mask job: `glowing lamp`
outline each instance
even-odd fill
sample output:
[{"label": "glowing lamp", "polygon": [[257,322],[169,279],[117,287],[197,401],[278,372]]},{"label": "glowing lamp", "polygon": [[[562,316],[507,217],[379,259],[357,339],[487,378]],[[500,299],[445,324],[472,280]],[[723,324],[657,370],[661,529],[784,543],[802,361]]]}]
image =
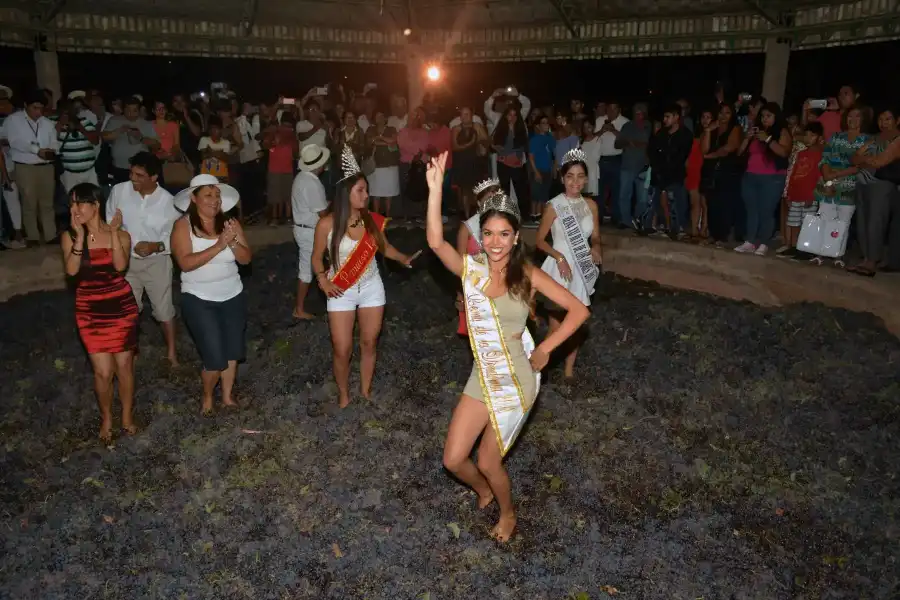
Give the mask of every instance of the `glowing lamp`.
[{"label": "glowing lamp", "polygon": [[439,80],[441,76],[441,70],[436,66],[429,66],[426,72],[427,77],[430,81],[434,82]]}]

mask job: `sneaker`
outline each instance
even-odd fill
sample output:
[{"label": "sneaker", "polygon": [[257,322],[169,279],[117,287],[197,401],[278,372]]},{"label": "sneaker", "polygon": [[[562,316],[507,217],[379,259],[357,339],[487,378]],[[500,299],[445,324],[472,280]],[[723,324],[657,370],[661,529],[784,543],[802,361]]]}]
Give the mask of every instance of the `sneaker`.
[{"label": "sneaker", "polygon": [[744,243],[734,248],[734,251],[740,253],[751,253],[756,251],[756,246],[749,242],[744,242]]},{"label": "sneaker", "polygon": [[786,250],[776,250],[775,256],[779,258],[785,258],[789,259],[796,256],[797,252],[796,248],[790,247],[786,247]]},{"label": "sneaker", "polygon": [[815,255],[798,250],[796,250],[794,254],[788,258],[793,262],[809,262]]},{"label": "sneaker", "polygon": [[768,253],[768,248],[766,244],[760,244],[756,249],[754,252],[755,255],[760,256],[764,256]]},{"label": "sneaker", "polygon": [[26,243],[21,240],[6,240],[0,241],[0,245],[1,245],[7,249],[17,250],[26,248]]}]

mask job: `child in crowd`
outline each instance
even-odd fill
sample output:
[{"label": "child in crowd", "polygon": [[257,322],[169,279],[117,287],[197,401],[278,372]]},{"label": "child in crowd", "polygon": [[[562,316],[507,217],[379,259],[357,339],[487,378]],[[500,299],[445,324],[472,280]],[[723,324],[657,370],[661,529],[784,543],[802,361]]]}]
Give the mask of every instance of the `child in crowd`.
[{"label": "child in crowd", "polygon": [[799,235],[805,215],[815,214],[818,208],[815,199],[815,188],[820,177],[819,166],[823,151],[824,132],[822,124],[817,122],[808,122],[803,129],[802,142],[797,144],[789,166],[785,195],[787,210],[785,241],[787,247],[775,256],[800,260],[807,260],[810,256],[796,248]]},{"label": "child in crowd", "polygon": [[228,158],[231,152],[231,141],[222,137],[222,121],[216,116],[211,116],[208,121],[207,128],[207,135],[199,139],[198,148],[203,159],[201,165],[201,173],[212,175],[218,178],[221,183],[227,183],[229,174],[228,167]]}]

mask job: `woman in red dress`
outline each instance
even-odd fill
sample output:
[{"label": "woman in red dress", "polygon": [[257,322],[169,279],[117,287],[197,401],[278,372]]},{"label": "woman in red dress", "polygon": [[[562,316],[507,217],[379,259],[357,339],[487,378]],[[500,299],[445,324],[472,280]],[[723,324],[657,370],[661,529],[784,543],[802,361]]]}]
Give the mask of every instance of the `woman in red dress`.
[{"label": "woman in red dress", "polygon": [[112,419],[113,375],[118,378],[120,400],[122,407],[122,432],[130,436],[137,431],[132,418],[134,387],[133,362],[137,344],[138,308],[131,288],[124,277],[131,253],[131,239],[128,233],[120,229],[122,222],[122,214],[119,210],[108,225],[100,216],[101,188],[89,183],[76,185],[70,192],[70,231],[61,238],[66,275],[76,277],[75,308],[76,321],[81,339],[89,355],[94,373],[94,385],[102,420],[99,438],[106,443],[112,442]]}]

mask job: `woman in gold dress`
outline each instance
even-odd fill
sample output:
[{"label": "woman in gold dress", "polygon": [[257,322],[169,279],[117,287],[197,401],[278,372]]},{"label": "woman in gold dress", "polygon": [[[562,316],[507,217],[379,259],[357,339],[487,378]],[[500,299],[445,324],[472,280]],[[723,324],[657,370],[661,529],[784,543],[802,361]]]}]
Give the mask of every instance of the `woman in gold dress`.
[{"label": "woman in gold dress", "polygon": [[[441,191],[447,155],[443,153],[432,160],[427,172],[429,191],[426,232],[429,245],[449,270],[463,279],[466,312],[475,365],[453,415],[444,449],[443,461],[446,468],[477,493],[479,508],[485,508],[496,498],[501,517],[491,533],[494,538],[505,543],[515,530],[516,518],[509,478],[501,462],[528,416],[538,391],[540,371],[546,366],[550,353],[578,330],[588,317],[588,310],[582,303],[545,273],[528,262],[524,243],[520,238],[521,215],[516,204],[500,191],[485,200],[481,210],[482,254],[475,258],[462,256],[444,237],[441,219]],[[538,291],[567,312],[559,328],[535,347],[526,326],[534,296]],[[479,437],[477,466],[469,456]]]}]

